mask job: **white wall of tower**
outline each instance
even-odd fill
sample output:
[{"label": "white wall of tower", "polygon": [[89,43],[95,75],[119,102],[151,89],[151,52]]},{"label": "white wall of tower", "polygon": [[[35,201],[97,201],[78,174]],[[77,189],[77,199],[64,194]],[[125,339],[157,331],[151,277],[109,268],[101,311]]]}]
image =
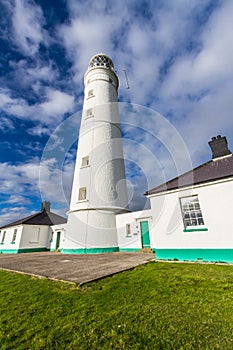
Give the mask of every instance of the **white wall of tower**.
[{"label": "white wall of tower", "polygon": [[[88,248],[99,247],[114,247],[118,246],[116,229],[115,214],[120,210],[124,210],[127,206],[128,202],[125,176],[124,159],[123,155],[119,113],[118,108],[118,96],[117,92],[118,86],[118,79],[115,73],[112,69],[104,67],[90,67],[85,75],[84,80],[85,89],[82,119],[80,129],[77,155],[72,192],[70,208],[68,219],[67,233],[64,245],[67,249],[84,247]],[[80,197],[80,189],[86,189],[86,197],[82,199]],[[88,162],[84,163],[88,156]]]}]

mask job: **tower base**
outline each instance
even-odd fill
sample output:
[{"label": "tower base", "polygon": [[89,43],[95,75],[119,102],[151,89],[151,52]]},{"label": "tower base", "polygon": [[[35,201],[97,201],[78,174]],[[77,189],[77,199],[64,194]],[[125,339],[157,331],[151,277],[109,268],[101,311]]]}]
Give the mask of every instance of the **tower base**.
[{"label": "tower base", "polygon": [[68,220],[65,234],[59,249],[61,253],[72,254],[89,254],[113,252],[119,251],[115,217],[115,212],[104,210],[94,210],[83,210],[70,212],[68,216]]}]

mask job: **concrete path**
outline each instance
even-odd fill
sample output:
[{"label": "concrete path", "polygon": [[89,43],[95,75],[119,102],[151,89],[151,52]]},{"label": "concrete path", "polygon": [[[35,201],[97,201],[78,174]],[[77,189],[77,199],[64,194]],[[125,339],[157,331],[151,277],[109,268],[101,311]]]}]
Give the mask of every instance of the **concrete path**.
[{"label": "concrete path", "polygon": [[117,253],[95,254],[72,255],[50,252],[42,252],[40,253],[36,253],[14,254],[10,255],[6,254],[0,254],[0,269],[18,272],[40,277],[45,277],[51,279],[72,282],[76,283],[80,285],[109,276],[122,271],[130,269],[155,259],[154,253]]}]

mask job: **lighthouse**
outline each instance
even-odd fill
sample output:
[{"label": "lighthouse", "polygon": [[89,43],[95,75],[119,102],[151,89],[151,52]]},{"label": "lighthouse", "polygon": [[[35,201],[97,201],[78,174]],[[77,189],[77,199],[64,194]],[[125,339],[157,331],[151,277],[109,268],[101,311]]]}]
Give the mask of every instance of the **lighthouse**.
[{"label": "lighthouse", "polygon": [[65,253],[98,253],[118,251],[118,245],[115,215],[118,213],[126,212],[128,203],[123,152],[122,145],[122,136],[120,124],[120,119],[118,107],[118,87],[119,83],[112,60],[107,56],[101,53],[91,58],[87,71],[84,77],[84,99],[81,124],[79,134],[78,146],[71,199],[66,233],[60,250]]}]

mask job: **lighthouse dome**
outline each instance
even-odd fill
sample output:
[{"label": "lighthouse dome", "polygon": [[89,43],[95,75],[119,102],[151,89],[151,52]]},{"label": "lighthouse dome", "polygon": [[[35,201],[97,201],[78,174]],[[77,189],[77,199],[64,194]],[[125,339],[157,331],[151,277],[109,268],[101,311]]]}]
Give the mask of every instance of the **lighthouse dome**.
[{"label": "lighthouse dome", "polygon": [[101,53],[92,57],[89,64],[89,68],[98,67],[104,67],[109,69],[114,70],[114,66],[112,60],[107,56],[102,53]]}]

